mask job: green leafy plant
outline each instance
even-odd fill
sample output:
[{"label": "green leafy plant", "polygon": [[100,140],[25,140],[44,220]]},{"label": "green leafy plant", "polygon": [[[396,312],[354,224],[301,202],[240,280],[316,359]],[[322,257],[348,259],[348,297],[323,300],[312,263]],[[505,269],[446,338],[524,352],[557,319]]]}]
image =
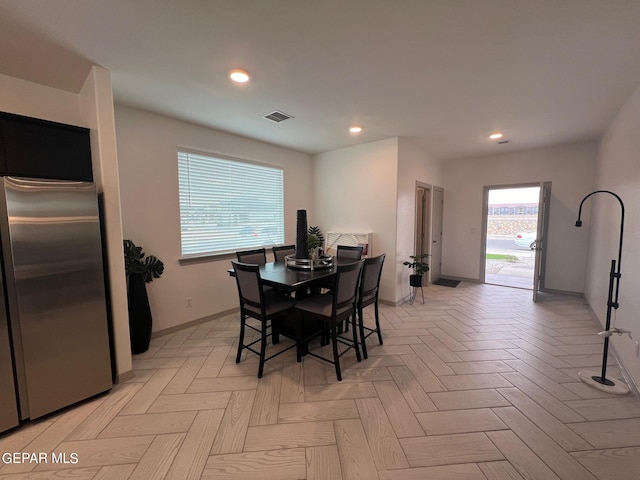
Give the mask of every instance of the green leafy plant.
[{"label": "green leafy plant", "polygon": [[487,253],[486,255],[486,259],[489,260],[505,260],[506,262],[513,263],[518,263],[518,257],[513,255],[507,254],[497,254]]},{"label": "green leafy plant", "polygon": [[321,247],[324,245],[324,238],[322,232],[318,226],[312,226],[308,228],[307,245],[309,249]]},{"label": "green leafy plant", "polygon": [[416,275],[422,275],[429,271],[429,264],[423,261],[423,259],[427,258],[431,255],[427,254],[423,254],[419,255],[414,255],[409,257],[412,261],[404,261],[403,264],[407,266],[411,269],[414,269]]},{"label": "green leafy plant", "polygon": [[164,266],[163,262],[153,255],[146,256],[141,247],[136,246],[131,240],[124,240],[124,249],[125,271],[127,276],[134,274],[140,274],[143,276],[145,283],[149,283],[156,278],[160,278],[164,270]]}]

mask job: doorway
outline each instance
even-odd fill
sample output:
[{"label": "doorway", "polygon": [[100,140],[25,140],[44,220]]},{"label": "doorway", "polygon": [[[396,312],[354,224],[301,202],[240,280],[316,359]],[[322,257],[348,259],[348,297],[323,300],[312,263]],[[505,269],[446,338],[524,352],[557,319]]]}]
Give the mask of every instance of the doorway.
[{"label": "doorway", "polygon": [[444,189],[438,187],[434,187],[420,182],[416,182],[416,215],[415,238],[415,255],[430,255],[426,261],[430,265],[430,269],[428,273],[428,281],[432,283],[439,279],[441,270],[442,246],[443,204]]},{"label": "doorway", "polygon": [[541,279],[544,273],[542,257],[546,237],[544,228],[548,203],[544,200],[549,197],[546,193],[549,189],[546,183],[485,187],[484,198],[484,223],[483,228],[484,240],[481,271],[485,283],[532,290],[535,295],[542,286]]}]

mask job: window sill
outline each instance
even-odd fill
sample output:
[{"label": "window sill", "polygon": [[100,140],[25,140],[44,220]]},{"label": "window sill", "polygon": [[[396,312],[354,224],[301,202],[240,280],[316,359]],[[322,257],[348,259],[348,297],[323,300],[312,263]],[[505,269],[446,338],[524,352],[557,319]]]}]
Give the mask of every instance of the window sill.
[{"label": "window sill", "polygon": [[182,257],[178,259],[179,266],[185,266],[195,264],[204,263],[227,260],[232,260],[237,258],[235,252],[229,252],[225,253],[209,254],[195,255],[186,257]]}]

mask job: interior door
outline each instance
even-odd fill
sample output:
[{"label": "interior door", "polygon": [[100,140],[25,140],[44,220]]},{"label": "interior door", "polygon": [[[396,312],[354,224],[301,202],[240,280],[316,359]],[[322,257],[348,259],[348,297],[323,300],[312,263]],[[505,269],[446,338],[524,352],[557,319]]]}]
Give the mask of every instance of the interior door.
[{"label": "interior door", "polygon": [[429,261],[430,267],[430,274],[431,282],[435,282],[440,278],[441,274],[442,244],[443,216],[443,208],[444,190],[439,187],[434,187],[432,190],[432,233],[431,256]]},{"label": "interior door", "polygon": [[416,189],[416,210],[415,255],[428,254],[429,252],[430,222],[430,189],[423,186],[418,186]]},{"label": "interior door", "polygon": [[539,209],[537,223],[536,243],[534,265],[533,290],[533,302],[539,301],[538,293],[544,288],[544,282],[546,259],[546,253],[547,235],[551,189],[551,182],[541,182],[540,186],[539,201]]}]

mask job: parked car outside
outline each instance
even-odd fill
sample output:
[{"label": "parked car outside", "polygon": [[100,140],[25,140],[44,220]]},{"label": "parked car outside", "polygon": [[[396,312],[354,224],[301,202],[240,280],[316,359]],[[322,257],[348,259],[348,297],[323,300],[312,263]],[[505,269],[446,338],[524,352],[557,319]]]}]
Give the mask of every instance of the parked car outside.
[{"label": "parked car outside", "polygon": [[514,240],[515,246],[521,248],[528,248],[532,250],[536,249],[536,240],[537,232],[522,232],[517,234]]}]

